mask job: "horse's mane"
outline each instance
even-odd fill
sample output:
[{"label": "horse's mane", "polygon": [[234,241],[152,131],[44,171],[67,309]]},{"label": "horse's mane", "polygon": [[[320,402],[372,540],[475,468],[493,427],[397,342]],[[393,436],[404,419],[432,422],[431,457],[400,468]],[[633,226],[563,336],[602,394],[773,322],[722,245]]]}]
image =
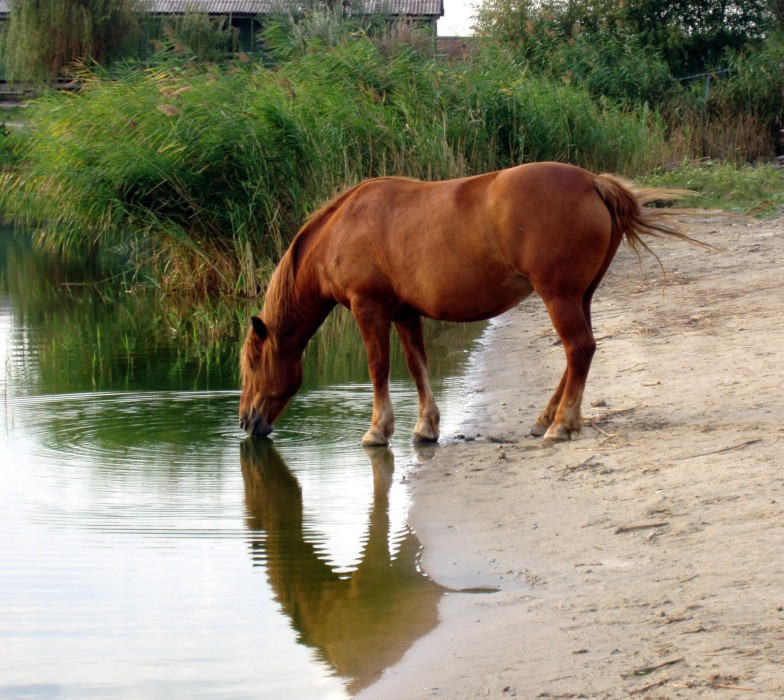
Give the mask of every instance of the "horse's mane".
[{"label": "horse's mane", "polygon": [[280,328],[287,318],[291,318],[293,311],[295,279],[303,248],[314,235],[357,190],[371,182],[394,179],[403,180],[408,178],[383,177],[363,181],[351,187],[323,205],[307,219],[296,235],[273,273],[265,293],[263,320],[271,329]]}]

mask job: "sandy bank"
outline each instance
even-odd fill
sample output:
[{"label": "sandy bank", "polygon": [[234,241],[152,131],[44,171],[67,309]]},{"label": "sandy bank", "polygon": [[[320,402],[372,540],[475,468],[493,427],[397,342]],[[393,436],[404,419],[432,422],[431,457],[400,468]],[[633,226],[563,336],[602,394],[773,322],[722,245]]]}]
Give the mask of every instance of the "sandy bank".
[{"label": "sandy bank", "polygon": [[462,432],[483,439],[440,446],[414,473],[411,521],[425,547],[423,566],[435,580],[450,587],[492,586],[497,593],[451,593],[443,598],[438,629],[415,643],[401,662],[359,696],[364,700],[426,698],[605,698],[784,698],[784,333],[784,219],[762,223],[712,222],[710,240],[723,251],[715,254],[675,241],[653,241],[669,278],[664,289],[657,261],[647,256],[640,268],[633,254],[623,247],[594,301],[594,326],[599,343],[584,401],[585,428],[578,440],[548,448],[526,434],[563,371],[563,353],[540,301],[531,299],[498,321],[472,372],[474,420]]}]

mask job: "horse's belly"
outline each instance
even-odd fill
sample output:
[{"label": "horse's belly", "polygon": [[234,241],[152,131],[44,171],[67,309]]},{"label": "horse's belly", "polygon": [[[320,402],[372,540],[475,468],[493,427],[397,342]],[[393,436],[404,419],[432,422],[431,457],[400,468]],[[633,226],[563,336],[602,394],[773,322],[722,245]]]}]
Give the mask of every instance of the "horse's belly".
[{"label": "horse's belly", "polygon": [[490,278],[479,285],[462,285],[458,283],[430,288],[427,293],[423,294],[418,303],[411,304],[423,315],[434,319],[455,322],[468,322],[488,319],[502,314],[530,295],[534,291],[530,281],[522,275],[513,275],[502,281]]}]

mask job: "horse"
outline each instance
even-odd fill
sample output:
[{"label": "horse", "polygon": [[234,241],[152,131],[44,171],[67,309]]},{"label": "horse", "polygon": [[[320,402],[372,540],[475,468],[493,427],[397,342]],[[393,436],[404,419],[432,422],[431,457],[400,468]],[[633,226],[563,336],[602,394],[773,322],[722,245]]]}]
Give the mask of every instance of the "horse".
[{"label": "horse", "polygon": [[363,338],[373,391],[372,417],[363,445],[387,445],[395,427],[388,385],[391,324],[395,325],[418,394],[419,408],[414,433],[415,442],[438,441],[440,414],[428,381],[422,317],[455,322],[481,321],[500,315],[533,293],[542,298],[566,355],[566,368],[555,392],[535,422],[530,434],[551,442],[573,439],[581,429],[581,400],[596,346],[591,321],[591,300],[624,238],[635,251],[650,250],[642,235],[674,237],[704,246],[685,232],[677,219],[680,210],[644,206],[658,200],[678,199],[684,191],[658,188],[638,189],[614,176],[555,162],[531,163],[476,176],[433,182],[385,176],[360,182],[317,210],[298,232],[271,277],[260,315],[253,318],[241,352],[240,427],[249,434],[270,435],[275,420],[302,384],[302,355],[310,338],[338,303],[349,309]]}]

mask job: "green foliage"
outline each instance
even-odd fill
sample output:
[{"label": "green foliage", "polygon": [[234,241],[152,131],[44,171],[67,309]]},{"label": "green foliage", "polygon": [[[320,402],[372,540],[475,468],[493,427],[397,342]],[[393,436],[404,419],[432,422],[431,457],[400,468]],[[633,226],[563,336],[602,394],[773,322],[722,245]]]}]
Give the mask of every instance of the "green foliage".
[{"label": "green foliage", "polygon": [[477,13],[477,30],[481,35],[521,50],[529,57],[534,53],[541,57],[556,54],[561,45],[579,34],[593,44],[595,37],[605,34],[613,35],[622,42],[630,40],[661,58],[672,74],[678,77],[715,68],[721,63],[726,52],[757,46],[777,22],[772,4],[764,0],[716,3],[711,0],[678,0],[674,2],[659,0],[629,0],[619,3],[608,0],[544,0],[484,0]]},{"label": "green foliage", "polygon": [[272,69],[247,64],[196,68],[186,63],[169,63],[110,79],[84,73],[80,94],[47,94],[28,109],[29,130],[22,132],[14,155],[26,163],[0,182],[0,211],[23,227],[41,223],[38,242],[49,249],[88,250],[96,244],[123,247],[135,262],[145,262],[164,286],[253,295],[260,293],[271,267],[307,215],[339,191],[363,178],[388,174],[437,179],[490,170],[529,160],[562,160],[596,169],[636,174],[651,166],[662,147],[662,126],[649,110],[629,112],[610,102],[592,100],[587,90],[527,74],[513,56],[493,49],[475,62],[453,65],[437,63],[407,48],[386,56],[368,39],[358,38],[327,49],[307,50]]},{"label": "green foliage", "polygon": [[414,21],[401,18],[391,19],[380,14],[366,15],[362,3],[350,4],[328,4],[313,0],[303,6],[293,7],[289,13],[271,17],[265,21],[261,37],[265,58],[274,64],[290,60],[305,53],[322,50],[356,38],[368,38],[384,56],[392,56],[400,52],[403,46],[417,53],[431,54],[434,44],[434,38],[430,30],[423,28]]},{"label": "green foliage", "polygon": [[163,296],[158,289],[131,284],[130,275],[124,274],[121,260],[103,254],[90,265],[70,257],[43,254],[30,248],[29,236],[15,235],[0,228],[0,291],[14,306],[13,313],[23,321],[33,343],[32,354],[38,361],[30,376],[16,378],[29,390],[47,392],[80,391],[91,385],[95,390],[150,389],[165,376],[184,389],[235,387],[237,382],[237,351],[246,330],[247,318],[259,309],[248,301],[218,299],[194,303],[193,299]]},{"label": "green foliage", "polygon": [[586,88],[596,100],[611,99],[633,110],[644,104],[661,114],[673,152],[683,157],[718,158],[738,162],[768,159],[783,148],[782,127],[784,56],[781,37],[768,32],[776,23],[778,5],[762,0],[743,3],[713,3],[706,0],[681,0],[675,3],[663,3],[659,0],[630,0],[624,3],[552,0],[542,3],[531,0],[485,0],[478,11],[477,26],[481,36],[510,48],[527,71]]},{"label": "green foliage", "polygon": [[709,108],[716,114],[739,113],[751,114],[760,119],[778,134],[784,125],[784,37],[774,36],[767,41],[761,49],[732,53],[727,56],[727,64],[731,79],[719,81],[711,92]]},{"label": "green foliage", "polygon": [[7,79],[21,82],[46,80],[55,81],[66,66],[76,62],[106,64],[133,51],[138,44],[140,34],[135,12],[135,0],[10,0],[10,11],[2,47]]},{"label": "green foliage", "polygon": [[15,149],[13,149],[11,132],[7,129],[0,128],[0,174],[4,171],[11,171],[14,167],[18,165],[18,160],[15,154]]},{"label": "green foliage", "polygon": [[[142,16],[142,21],[144,32],[156,54],[169,53],[178,54],[204,62],[217,62],[223,60],[228,54],[238,51],[238,38],[226,17],[212,17],[205,12],[197,9],[198,5],[188,5],[182,15],[154,15],[146,14]],[[147,52],[142,50],[143,55]]]},{"label": "green foliage", "polygon": [[635,174],[643,171],[655,161],[663,147],[663,131],[655,116],[646,109],[627,111],[606,100],[593,100],[587,90],[542,76],[531,74],[511,51],[491,47],[473,61],[458,68],[455,73],[461,81],[451,95],[452,103],[445,108],[448,114],[467,114],[470,118],[457,120],[450,126],[464,130],[449,136],[470,163],[480,163],[478,170],[509,166],[522,162],[549,160],[569,162],[594,170],[609,170]]},{"label": "green foliage", "polygon": [[332,47],[354,34],[363,32],[366,24],[360,19],[346,13],[340,5],[332,6],[313,3],[311,7],[295,13],[295,7],[287,14],[282,14],[266,22],[262,34],[262,43],[268,56],[276,62],[288,60],[305,52],[309,46]]},{"label": "green foliage", "polygon": [[683,188],[695,191],[696,196],[683,200],[684,206],[695,206],[705,208],[714,208],[759,216],[771,216],[779,212],[784,204],[784,169],[770,165],[757,166],[743,165],[707,161],[698,163],[686,162],[673,169],[646,178],[646,184],[653,186]]},{"label": "green foliage", "polygon": [[753,162],[769,160],[784,147],[784,42],[781,37],[773,36],[760,49],[726,54],[727,70],[721,75],[706,75],[692,82],[673,100],[668,101],[662,108],[665,119],[671,126],[669,138],[676,152],[684,157],[717,159],[736,163]]},{"label": "green foliage", "polygon": [[636,36],[623,36],[607,31],[601,31],[594,34],[578,33],[570,40],[560,44],[547,66],[549,74],[583,86],[595,97],[606,97],[632,105],[647,104],[653,106],[661,106],[679,90],[678,82],[671,75],[666,64],[655,50],[645,48]]},{"label": "green foliage", "polygon": [[511,47],[518,59],[531,71],[554,79],[584,87],[595,97],[611,98],[625,104],[658,106],[678,90],[678,85],[658,50],[641,42],[639,36],[631,31],[618,19],[619,7],[615,4],[553,3],[535,4],[530,0],[486,0],[478,13],[478,29],[480,34],[502,45]]},{"label": "green foliage", "polygon": [[770,3],[765,0],[746,0],[718,2],[714,0],[678,0],[674,3],[661,0],[628,0],[621,12],[621,21],[628,25],[631,32],[639,36],[643,44],[658,48],[673,73],[678,76],[715,69],[721,64],[725,53],[756,46],[774,24]]}]

